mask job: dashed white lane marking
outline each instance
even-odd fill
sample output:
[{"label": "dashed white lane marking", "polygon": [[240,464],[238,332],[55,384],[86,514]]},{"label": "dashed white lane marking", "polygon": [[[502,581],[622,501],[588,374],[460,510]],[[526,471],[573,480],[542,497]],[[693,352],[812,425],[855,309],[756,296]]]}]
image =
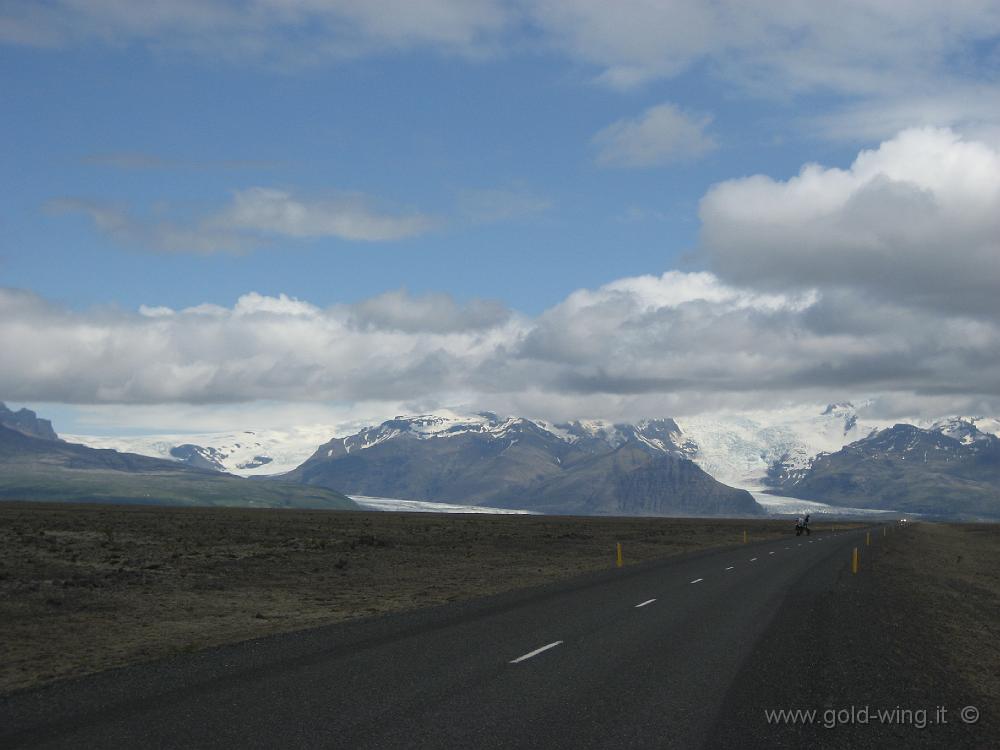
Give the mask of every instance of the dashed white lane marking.
[{"label": "dashed white lane marking", "polygon": [[690,582],[691,584],[695,584],[700,582],[704,580],[703,578],[698,578],[691,581]]},{"label": "dashed white lane marking", "polygon": [[788,546],[785,547],[786,550],[791,548]]},{"label": "dashed white lane marking", "polygon": [[776,552],[773,551],[769,552],[769,555],[774,555],[775,553]]},{"label": "dashed white lane marking", "polygon": [[656,601],[655,597],[654,599],[650,599],[636,605],[635,604],[635,608],[640,608],[648,605]]},{"label": "dashed white lane marking", "polygon": [[511,661],[510,664],[515,664],[531,658],[543,652],[562,644],[564,642],[560,640],[541,647],[523,655]]},{"label": "dashed white lane marking", "polygon": [[750,559],[750,562],[756,561],[758,558],[755,557]]},{"label": "dashed white lane marking", "polygon": [[730,566],[725,569],[726,571],[733,570],[734,568],[734,566]]}]

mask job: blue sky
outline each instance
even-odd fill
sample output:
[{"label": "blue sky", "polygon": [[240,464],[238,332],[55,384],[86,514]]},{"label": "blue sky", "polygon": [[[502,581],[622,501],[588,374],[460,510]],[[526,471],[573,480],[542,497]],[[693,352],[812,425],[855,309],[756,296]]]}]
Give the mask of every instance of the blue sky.
[{"label": "blue sky", "polygon": [[[188,306],[204,302],[230,304],[245,291],[291,294],[323,305],[356,300],[402,286],[413,292],[446,291],[459,297],[494,296],[525,312],[538,313],[578,287],[594,287],[622,276],[660,272],[679,265],[697,241],[697,202],[711,184],[726,178],[761,172],[784,178],[810,158],[845,166],[855,155],[850,143],[826,143],[787,123],[798,110],[791,102],[734,99],[726,87],[698,70],[627,93],[596,84],[578,64],[546,54],[460,62],[434,53],[392,55],[288,72],[213,61],[162,59],[141,48],[38,50],[7,47],[2,65],[11,75],[5,93],[3,277],[7,285],[30,288],[78,308],[96,304]],[[254,186],[281,187],[308,195],[356,191],[397,210],[425,212],[437,222],[430,231],[398,242],[376,243],[325,237],[304,240],[277,238],[250,252],[159,252],[140,241],[119,242],[95,229],[86,214],[51,210],[52,201],[68,197],[115,205],[141,217],[159,210],[180,220],[216,210],[237,190]],[[706,129],[718,146],[702,158],[637,168],[606,167],[596,163],[592,137],[604,127],[664,102],[713,117]],[[508,194],[526,205],[497,208],[498,217],[475,216]],[[811,97],[810,106],[826,106],[823,98]]]},{"label": "blue sky", "polygon": [[[834,12],[822,4],[695,2],[626,3],[421,0],[417,2],[178,2],[145,11],[127,2],[10,2],[0,13],[0,67],[4,72],[0,135],[0,285],[9,297],[5,346],[23,353],[0,380],[0,398],[80,413],[140,414],[143,428],[183,403],[232,419],[231,403],[260,419],[278,404],[367,412],[455,403],[608,418],[751,405],[875,393],[888,411],[993,407],[994,388],[975,378],[955,384],[945,367],[907,379],[879,360],[878,336],[908,343],[895,359],[925,356],[924,315],[958,326],[984,325],[972,305],[951,304],[941,293],[943,245],[970,270],[946,285],[954,298],[990,299],[996,246],[988,241],[1000,105],[1000,13],[989,3],[848,3]],[[709,362],[733,355],[780,357],[780,341],[814,336],[791,377],[722,376]],[[188,351],[185,343],[216,330],[224,320],[284,321],[295,353],[271,345],[287,336]],[[898,196],[932,195],[942,234],[932,248],[855,212],[870,199],[900,227],[926,212]],[[585,337],[557,363],[548,356],[589,324],[592,305],[617,322],[604,349]],[[888,329],[826,330],[864,305],[893,305]],[[739,343],[704,334],[695,345],[683,335],[708,323],[731,331],[736,310],[756,327]],[[959,151],[972,185],[937,180],[934,164],[952,164]],[[80,347],[86,358],[50,359],[22,343],[32,331],[31,347]],[[355,374],[325,380],[331,348],[357,366]],[[977,190],[989,197],[980,211],[947,208]],[[994,332],[956,355],[979,362]],[[872,281],[869,263],[886,279],[900,266],[916,270],[902,281]],[[291,356],[300,380],[272,374]],[[820,170],[812,187],[796,176],[810,163]],[[837,258],[853,259],[853,275],[840,273]],[[877,154],[874,173],[862,164],[865,151]],[[207,303],[215,317],[183,311]],[[318,326],[311,338],[300,330],[306,317]],[[392,371],[372,386],[371,368]],[[929,169],[907,172],[902,165],[924,161]],[[533,355],[534,341],[560,341]]]}]

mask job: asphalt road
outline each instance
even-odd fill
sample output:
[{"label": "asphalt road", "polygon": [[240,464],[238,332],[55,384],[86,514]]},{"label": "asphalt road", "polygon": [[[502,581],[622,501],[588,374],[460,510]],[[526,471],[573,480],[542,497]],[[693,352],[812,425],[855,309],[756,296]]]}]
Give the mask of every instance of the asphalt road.
[{"label": "asphalt road", "polygon": [[[728,742],[740,711],[741,684],[756,647],[779,622],[790,591],[824,592],[849,573],[851,547],[864,545],[864,530],[755,543],[591,575],[538,589],[270,638],[105,673],[0,701],[0,747],[131,747],[538,748],[689,748]],[[788,663],[787,670],[807,670],[809,665]]]}]

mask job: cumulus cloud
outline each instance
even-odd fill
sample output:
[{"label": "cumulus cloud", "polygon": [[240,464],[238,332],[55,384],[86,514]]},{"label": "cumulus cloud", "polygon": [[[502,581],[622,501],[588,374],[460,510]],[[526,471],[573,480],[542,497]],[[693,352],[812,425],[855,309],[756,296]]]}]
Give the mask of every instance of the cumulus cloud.
[{"label": "cumulus cloud", "polygon": [[704,131],[711,121],[709,116],[693,116],[682,111],[672,104],[666,103],[647,109],[643,114],[636,118],[618,120],[597,133],[591,141],[597,150],[596,160],[600,165],[615,167],[651,167],[699,158],[717,147],[715,140]]},{"label": "cumulus cloud", "polygon": [[[244,295],[231,307],[205,305],[179,310],[148,306],[135,313],[103,309],[75,314],[21,290],[0,291],[0,348],[9,353],[0,380],[0,392],[13,401],[59,401],[71,403],[223,403],[266,399],[337,400],[402,399],[453,388],[463,375],[518,324],[486,303],[470,303],[465,309],[481,315],[461,327],[458,321],[463,308],[440,298],[412,300],[414,307],[424,315],[425,328],[400,331],[392,322],[383,297],[355,307],[343,306],[325,309],[285,296]],[[494,326],[484,328],[483,309],[494,314]],[[371,321],[376,312],[382,315],[377,324],[358,326],[358,320]]]},{"label": "cumulus cloud", "polygon": [[917,414],[922,398],[958,411],[1000,403],[1000,326],[994,318],[916,309],[886,300],[864,302],[854,290],[765,292],[725,283],[712,273],[672,273],[626,278],[596,289],[580,290],[533,319],[481,300],[460,304],[440,294],[417,298],[398,291],[355,304],[324,308],[286,296],[244,295],[231,307],[208,305],[179,310],[149,306],[137,312],[103,309],[77,313],[18,290],[0,290],[0,348],[6,355],[0,376],[0,397],[11,402],[60,402],[82,404],[134,404],[280,402],[463,404],[559,419],[582,414],[612,417],[754,408],[793,401],[822,402],[875,393],[891,395],[893,406]]},{"label": "cumulus cloud", "polygon": [[965,140],[948,129],[914,129],[903,132],[872,150],[862,151],[847,170],[810,164],[786,182],[760,175],[726,182],[714,186],[701,202],[701,247],[713,269],[733,283],[767,289],[842,288],[866,293],[862,304],[870,305],[874,299],[890,299],[900,304],[992,316],[1000,309],[1000,151],[983,143]]},{"label": "cumulus cloud", "polygon": [[234,192],[231,202],[220,210],[185,222],[175,218],[137,217],[123,207],[86,199],[66,198],[51,201],[48,205],[50,211],[82,213],[90,217],[96,228],[123,245],[161,252],[215,253],[244,251],[279,238],[304,239],[331,237],[351,241],[374,242],[394,241],[423,234],[437,225],[434,219],[421,213],[396,214],[378,210],[366,196],[346,194],[331,198],[303,198],[281,189],[252,187]]}]

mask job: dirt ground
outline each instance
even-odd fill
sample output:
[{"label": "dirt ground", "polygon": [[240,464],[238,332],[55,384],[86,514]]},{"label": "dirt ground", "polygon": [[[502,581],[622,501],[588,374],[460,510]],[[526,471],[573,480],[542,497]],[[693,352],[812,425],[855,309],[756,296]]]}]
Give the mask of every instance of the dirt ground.
[{"label": "dirt ground", "polygon": [[9,502],[0,506],[0,694],[90,672],[212,646],[364,616],[492,594],[540,584],[582,572],[615,566],[615,544],[621,541],[626,565],[708,547],[741,544],[744,530],[751,540],[789,534],[788,521],[461,515],[36,504]]},{"label": "dirt ground", "polygon": [[[1000,524],[940,524],[918,523],[894,530],[885,539],[875,539],[878,548],[871,560],[871,572],[880,586],[888,606],[906,615],[906,622],[898,623],[901,628],[915,630],[914,641],[922,634],[938,658],[950,664],[947,672],[957,676],[989,706],[1000,707]],[[991,719],[1000,727],[1000,716],[992,715]]]}]

